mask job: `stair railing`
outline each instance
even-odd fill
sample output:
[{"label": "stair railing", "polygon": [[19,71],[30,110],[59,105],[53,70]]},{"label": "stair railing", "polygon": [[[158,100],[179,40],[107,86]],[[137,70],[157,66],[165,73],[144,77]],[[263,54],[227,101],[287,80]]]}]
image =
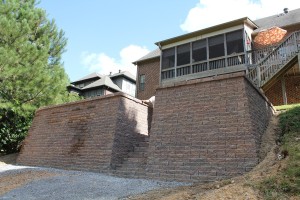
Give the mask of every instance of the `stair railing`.
[{"label": "stair railing", "polygon": [[[254,55],[254,60],[249,59],[250,60],[249,64],[248,62],[249,68],[247,76],[256,86],[261,87],[286,65],[298,52],[300,48],[300,31],[298,31],[293,33],[288,37],[279,45],[276,47],[269,47],[264,50],[260,50],[262,54],[261,58],[259,58],[259,54]],[[250,57],[254,52],[250,52],[247,57]],[[254,62],[254,64],[250,61]]]}]

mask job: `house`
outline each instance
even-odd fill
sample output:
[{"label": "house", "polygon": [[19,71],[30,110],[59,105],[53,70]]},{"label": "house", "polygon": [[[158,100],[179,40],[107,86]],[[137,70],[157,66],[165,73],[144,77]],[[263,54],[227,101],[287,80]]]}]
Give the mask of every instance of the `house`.
[{"label": "house", "polygon": [[119,69],[119,72],[114,74],[106,75],[102,75],[95,72],[84,77],[78,80],[71,83],[72,84],[68,86],[68,91],[71,92],[75,92],[84,97],[85,98],[90,98],[92,97],[105,95],[117,92],[123,92],[135,97],[135,95],[136,83],[135,78],[130,72],[126,71],[120,71]]},{"label": "house", "polygon": [[287,104],[300,102],[300,75],[298,54],[300,45],[300,9],[289,11],[285,8],[283,13],[271,16],[253,21],[247,17],[235,20],[165,40],[155,43],[159,48],[151,52],[133,63],[137,66],[137,98],[146,99],[154,95],[155,91],[158,86],[171,85],[181,81],[216,76],[240,71],[245,73],[250,80],[258,87],[261,88],[270,101],[275,105]]},{"label": "house", "polygon": [[[114,174],[118,176],[155,179],[167,181],[208,182],[239,176],[248,172],[256,166],[264,156],[260,152],[262,139],[274,110],[265,95],[275,104],[296,102],[299,97],[299,45],[300,9],[254,21],[246,17],[155,43],[159,48],[134,63],[138,66],[137,73],[137,99],[121,92],[103,96],[98,98],[42,108],[37,111],[30,130],[18,159],[18,164],[37,166],[54,167],[66,169],[85,170]],[[120,91],[125,85],[126,72],[105,76],[94,73],[72,83],[69,89],[87,97]],[[155,95],[155,107],[151,108],[138,99],[146,99]]]}]

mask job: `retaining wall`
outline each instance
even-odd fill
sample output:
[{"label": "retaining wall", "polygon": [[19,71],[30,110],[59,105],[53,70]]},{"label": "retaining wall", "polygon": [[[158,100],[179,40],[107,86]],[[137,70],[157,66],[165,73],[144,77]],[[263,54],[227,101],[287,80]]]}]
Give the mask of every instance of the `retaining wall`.
[{"label": "retaining wall", "polygon": [[148,106],[142,105],[140,101],[122,93],[117,93],[89,100],[85,100],[73,103],[45,108],[40,109],[36,113],[28,135],[25,140],[19,156],[17,162],[24,165],[54,167],[66,169],[86,170],[90,171],[105,172],[122,162],[124,157],[128,152],[133,151],[133,144],[135,140],[140,134],[148,135]]},{"label": "retaining wall", "polygon": [[156,93],[156,101],[154,110],[153,121],[151,132],[147,172],[148,177],[164,180],[195,181],[212,181],[239,175],[249,171],[258,164],[259,152],[261,137],[265,130],[272,112],[270,106],[260,92],[254,88],[252,84],[245,78],[244,73],[234,73],[220,76],[193,80],[179,83],[170,86],[159,88]]},{"label": "retaining wall", "polygon": [[[213,181],[243,174],[249,171],[258,164],[261,139],[270,119],[272,112],[270,105],[260,91],[251,84],[242,72],[181,82],[171,85],[162,87],[157,90],[148,149],[143,149],[143,161],[147,160],[147,165],[134,165],[136,170],[145,172],[147,178],[171,181],[202,182]],[[118,171],[122,166],[123,160],[128,158],[134,150],[135,141],[143,134],[148,135],[148,122],[152,120],[148,115],[148,107],[144,105],[138,100],[121,93],[89,100],[41,109],[37,111],[32,125],[18,159],[19,164],[31,165],[114,173],[122,176],[122,171]],[[136,161],[139,157],[132,159]]]}]

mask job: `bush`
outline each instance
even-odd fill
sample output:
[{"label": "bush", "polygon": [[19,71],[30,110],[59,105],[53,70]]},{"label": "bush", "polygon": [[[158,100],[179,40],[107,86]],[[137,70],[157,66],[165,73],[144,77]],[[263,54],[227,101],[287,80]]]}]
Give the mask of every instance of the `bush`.
[{"label": "bush", "polygon": [[15,153],[15,152],[19,151],[20,144],[21,142],[25,137],[31,124],[32,119],[33,117],[33,113],[31,112],[17,112],[11,109],[4,108],[0,108],[0,153],[3,154]]}]

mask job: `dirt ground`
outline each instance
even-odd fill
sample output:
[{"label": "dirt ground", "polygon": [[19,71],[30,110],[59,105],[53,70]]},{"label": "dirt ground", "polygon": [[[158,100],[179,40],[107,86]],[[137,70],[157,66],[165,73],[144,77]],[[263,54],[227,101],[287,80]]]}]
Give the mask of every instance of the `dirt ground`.
[{"label": "dirt ground", "polygon": [[[27,170],[29,171],[22,172],[12,175],[1,175],[0,173],[0,195],[2,195],[5,193],[22,186],[32,181],[41,179],[54,176],[58,174],[42,171],[35,171]],[[17,155],[19,154],[12,154],[4,156],[0,156],[0,167],[8,164],[15,165],[16,163]]]},{"label": "dirt ground", "polygon": [[[240,177],[236,177],[229,180],[222,181],[205,184],[194,184],[191,186],[186,186],[170,189],[156,190],[132,197],[128,197],[128,199],[135,200],[153,200],[157,199],[172,200],[188,200],[192,199],[211,200],[211,199],[220,200],[234,199],[255,200],[263,199],[257,190],[253,189],[255,185],[265,178],[271,176],[281,170],[285,164],[285,160],[278,161],[276,154],[277,155],[278,148],[275,143],[278,127],[278,119],[275,115],[272,119],[265,135],[264,134],[260,155],[263,160],[260,164],[255,167],[252,171]],[[12,176],[1,176],[0,183],[0,195],[34,180],[40,179],[57,175],[52,173],[40,171],[28,171]],[[0,157],[0,165],[15,164],[17,155],[16,153],[11,155]]]}]

